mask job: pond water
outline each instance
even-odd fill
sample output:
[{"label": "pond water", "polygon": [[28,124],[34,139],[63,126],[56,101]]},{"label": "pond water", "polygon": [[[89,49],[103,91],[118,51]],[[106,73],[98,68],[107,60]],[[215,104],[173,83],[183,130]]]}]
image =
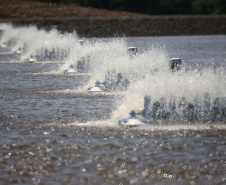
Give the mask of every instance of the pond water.
[{"label": "pond water", "polygon": [[[224,113],[218,115],[217,119],[197,119],[193,121],[184,121],[182,115],[177,120],[162,121],[154,120],[149,124],[143,127],[130,128],[118,126],[118,119],[129,116],[129,110],[143,108],[143,98],[146,94],[151,95],[153,102],[164,96],[167,102],[174,93],[176,101],[182,96],[194,104],[197,97],[202,98],[207,92],[211,99],[211,109],[216,98],[224,99],[226,94],[226,35],[205,36],[154,37],[87,39],[88,44],[81,49],[76,45],[72,48],[74,35],[66,35],[59,41],[54,40],[56,32],[44,33],[31,27],[27,39],[19,39],[24,28],[18,29],[3,25],[9,32],[1,37],[1,43],[13,36],[15,43],[6,48],[2,47],[0,51],[0,132],[0,184],[160,184],[224,184],[226,180],[226,118]],[[145,74],[147,66],[153,67],[153,64],[164,71],[136,80],[126,91],[93,93],[87,92],[87,88],[104,75],[107,69],[123,69],[125,73],[129,71]],[[23,59],[39,49],[30,41],[35,41],[41,47],[52,46],[59,43],[59,51],[67,51],[69,56],[59,60],[39,61],[32,63],[25,63]],[[62,72],[79,54],[88,54],[94,71],[87,73],[66,74]],[[174,75],[165,73],[165,58],[180,57],[183,62],[182,72]],[[27,54],[18,58],[12,52],[21,44],[26,43],[28,48]],[[127,57],[126,47],[135,46],[139,49],[136,58]],[[35,39],[38,34],[43,34],[43,44]],[[222,99],[221,109],[226,105]],[[205,107],[201,103],[201,108]]]}]

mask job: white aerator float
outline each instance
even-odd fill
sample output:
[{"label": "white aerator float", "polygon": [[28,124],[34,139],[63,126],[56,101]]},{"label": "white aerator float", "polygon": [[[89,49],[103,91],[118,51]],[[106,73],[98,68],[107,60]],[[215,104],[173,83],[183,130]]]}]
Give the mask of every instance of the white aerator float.
[{"label": "white aerator float", "polygon": [[118,121],[118,125],[120,126],[127,127],[131,127],[144,126],[148,124],[149,122],[150,124],[150,120],[142,119],[137,117],[136,114],[138,114],[134,111],[136,110],[131,110],[130,115],[130,117],[121,119]]},{"label": "white aerator float", "polygon": [[34,57],[35,56],[31,55],[30,58],[25,59],[24,61],[27,63],[33,63],[37,61]]},{"label": "white aerator float", "polygon": [[74,66],[72,65],[70,65],[69,68],[64,70],[65,75],[67,73],[77,73],[78,72],[75,68],[74,70]]},{"label": "white aerator float", "polygon": [[99,81],[96,81],[95,86],[91,87],[88,88],[88,91],[91,92],[99,92],[106,91],[106,88],[100,85],[104,83],[100,83]]},{"label": "white aerator float", "polygon": [[[150,119],[150,109],[149,111],[151,100],[149,96],[145,96],[144,99],[144,108],[141,113],[136,113],[135,110],[131,110],[130,115],[130,117],[121,119],[118,121],[118,125],[120,126],[127,127],[131,127],[144,126],[150,123],[151,122]],[[135,116],[137,115],[141,115],[143,118],[143,119],[139,117]]]},{"label": "white aerator float", "polygon": [[21,48],[18,48],[18,50],[14,51],[14,54],[20,55],[22,52]]},{"label": "white aerator float", "polygon": [[6,48],[7,46],[8,45],[4,42],[1,46],[1,48]]}]

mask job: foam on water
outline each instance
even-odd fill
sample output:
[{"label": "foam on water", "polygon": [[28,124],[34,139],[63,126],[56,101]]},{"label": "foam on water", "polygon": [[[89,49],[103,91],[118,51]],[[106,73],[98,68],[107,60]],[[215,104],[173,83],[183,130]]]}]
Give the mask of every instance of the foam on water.
[{"label": "foam on water", "polygon": [[59,123],[55,126],[66,127],[90,127],[109,128],[113,128],[127,130],[135,130],[149,132],[153,132],[164,131],[162,132],[169,131],[169,132],[176,131],[205,131],[212,130],[210,131],[219,130],[226,130],[226,125],[221,123],[209,124],[205,124],[201,123],[197,124],[186,124],[180,123],[174,124],[176,123],[164,124],[152,124],[143,126],[135,127],[123,127],[123,128],[117,124],[118,123],[113,120],[106,120],[102,121],[91,121],[84,123],[80,123],[76,121],[71,123],[63,124],[59,124]]}]

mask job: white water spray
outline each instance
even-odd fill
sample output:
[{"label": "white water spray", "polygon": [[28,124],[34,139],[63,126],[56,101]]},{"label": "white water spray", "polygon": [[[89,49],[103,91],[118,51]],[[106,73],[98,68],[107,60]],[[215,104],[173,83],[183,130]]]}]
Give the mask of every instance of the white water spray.
[{"label": "white water spray", "polygon": [[36,56],[34,55],[40,54],[44,55],[45,53],[43,52],[53,52],[53,51],[57,52],[66,51],[64,52],[69,52],[71,48],[72,48],[77,45],[78,42],[78,38],[76,33],[64,34],[63,36],[61,33],[54,29],[50,30],[51,31],[39,30],[36,26],[18,27],[13,27],[12,25],[8,24],[0,24],[0,29],[5,30],[2,35],[1,39],[1,43],[5,42],[6,43],[13,39],[14,40],[14,44],[10,46],[12,52],[16,51],[19,47],[22,51],[20,60],[22,61],[31,55]]}]

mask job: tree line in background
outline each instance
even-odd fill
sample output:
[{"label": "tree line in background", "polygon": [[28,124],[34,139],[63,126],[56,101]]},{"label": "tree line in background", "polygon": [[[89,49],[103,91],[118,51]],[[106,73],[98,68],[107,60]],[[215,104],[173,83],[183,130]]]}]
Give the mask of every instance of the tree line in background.
[{"label": "tree line in background", "polygon": [[226,0],[38,0],[44,2],[48,2],[60,4],[73,4],[79,6],[89,7],[96,8],[112,10],[116,10],[132,12],[147,14],[154,15],[158,15],[181,14],[226,14]]}]

